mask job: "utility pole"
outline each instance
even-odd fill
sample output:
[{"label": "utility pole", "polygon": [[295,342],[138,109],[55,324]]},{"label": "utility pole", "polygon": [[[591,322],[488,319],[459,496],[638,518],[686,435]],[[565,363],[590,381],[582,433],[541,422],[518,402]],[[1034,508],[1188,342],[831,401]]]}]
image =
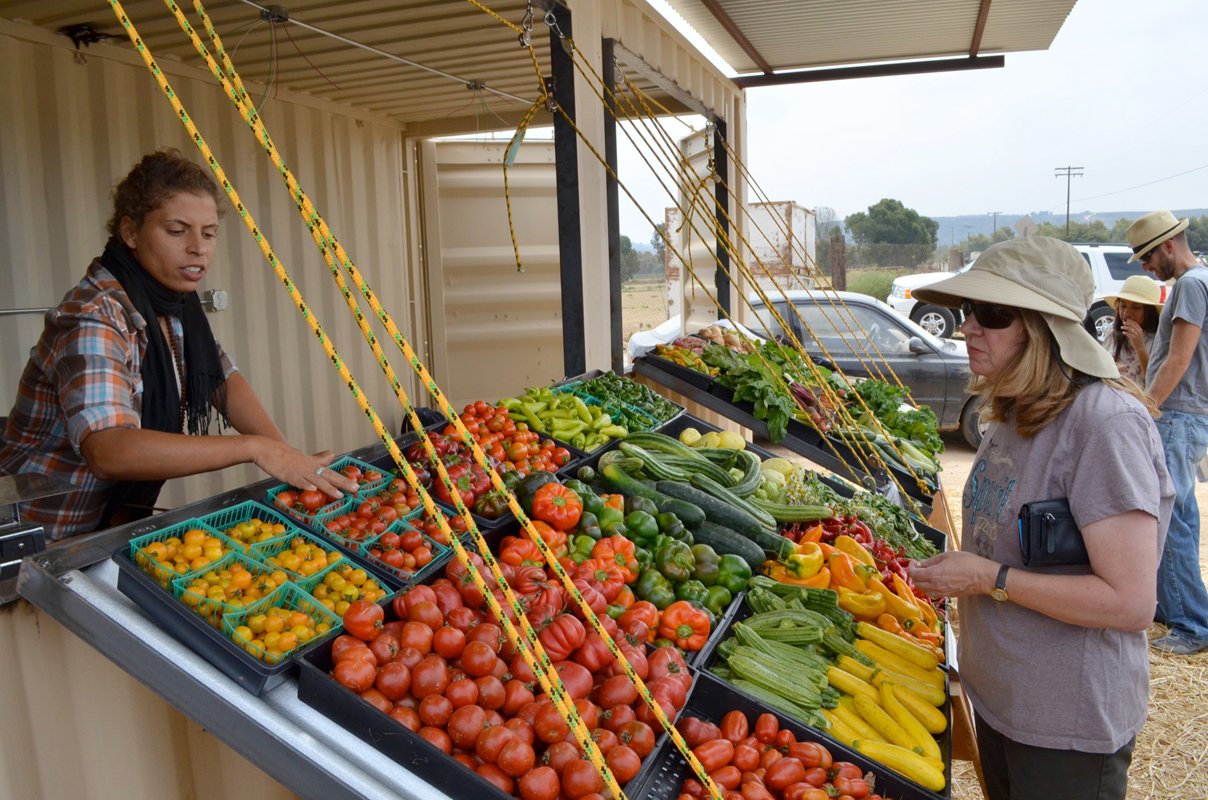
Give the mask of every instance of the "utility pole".
[{"label": "utility pole", "polygon": [[1055,177],[1061,177],[1064,175],[1067,179],[1066,229],[1065,235],[1067,240],[1069,239],[1069,220],[1070,198],[1070,186],[1072,177],[1081,177],[1083,174],[1083,167],[1066,166],[1055,168]]},{"label": "utility pole", "polygon": [[997,211],[986,212],[992,216],[992,226],[990,234],[991,243],[993,243],[993,237],[997,230],[997,216],[1003,212]]}]

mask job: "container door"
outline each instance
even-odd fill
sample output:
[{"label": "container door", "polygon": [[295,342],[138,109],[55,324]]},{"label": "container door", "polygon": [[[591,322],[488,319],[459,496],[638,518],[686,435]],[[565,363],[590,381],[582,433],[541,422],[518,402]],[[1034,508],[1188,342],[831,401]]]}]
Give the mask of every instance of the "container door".
[{"label": "container door", "polygon": [[457,408],[478,398],[491,402],[563,377],[561,299],[553,142],[524,142],[508,172],[508,193],[522,272],[518,267],[508,223],[502,167],[509,142],[425,141],[419,147],[423,256],[429,323],[429,367],[441,388]]}]

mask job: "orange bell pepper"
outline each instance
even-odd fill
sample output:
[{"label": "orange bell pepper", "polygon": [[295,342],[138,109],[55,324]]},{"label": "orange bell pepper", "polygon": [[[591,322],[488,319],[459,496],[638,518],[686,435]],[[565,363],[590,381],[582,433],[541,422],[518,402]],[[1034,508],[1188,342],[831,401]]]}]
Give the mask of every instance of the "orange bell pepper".
[{"label": "orange bell pepper", "polygon": [[843,588],[858,593],[864,593],[868,587],[866,579],[857,572],[853,560],[846,553],[836,550],[826,558],[827,567],[831,570],[831,578],[832,588]]},{"label": "orange bell pepper", "polygon": [[815,524],[806,530],[801,536],[799,540],[799,544],[810,542],[811,543],[816,543],[820,542],[824,529],[821,524]]}]

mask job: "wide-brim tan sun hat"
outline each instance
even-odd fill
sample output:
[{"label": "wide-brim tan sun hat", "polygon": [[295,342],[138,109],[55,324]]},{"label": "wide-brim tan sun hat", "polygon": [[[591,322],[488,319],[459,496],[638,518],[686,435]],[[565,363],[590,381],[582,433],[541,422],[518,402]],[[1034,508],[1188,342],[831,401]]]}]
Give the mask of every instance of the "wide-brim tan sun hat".
[{"label": "wide-brim tan sun hat", "polygon": [[1117,293],[1105,296],[1104,300],[1115,310],[1119,299],[1143,305],[1150,305],[1161,309],[1163,305],[1161,301],[1161,286],[1155,281],[1145,276],[1139,275],[1134,275],[1127,278]]},{"label": "wide-brim tan sun hat", "polygon": [[1011,240],[993,245],[981,254],[969,269],[952,277],[913,291],[915,300],[950,307],[959,307],[964,300],[998,304],[1040,312],[1056,341],[1061,359],[1071,367],[1087,375],[1103,378],[1118,378],[1120,373],[1110,355],[1082,325],[1094,297],[1094,284],[1089,265],[1073,246],[1051,237],[1034,236],[1026,239]]},{"label": "wide-brim tan sun hat", "polygon": [[1161,210],[1146,214],[1130,225],[1126,232],[1126,238],[1134,254],[1129,258],[1128,263],[1135,262],[1155,247],[1186,229],[1189,224],[1189,218],[1178,220],[1173,213],[1167,210]]}]

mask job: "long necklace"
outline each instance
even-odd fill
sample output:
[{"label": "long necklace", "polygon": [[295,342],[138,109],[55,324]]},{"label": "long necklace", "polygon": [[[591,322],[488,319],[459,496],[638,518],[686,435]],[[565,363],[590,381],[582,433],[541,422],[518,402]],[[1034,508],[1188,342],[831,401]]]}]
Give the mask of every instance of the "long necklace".
[{"label": "long necklace", "polygon": [[183,433],[187,414],[187,391],[184,376],[183,347],[176,335],[175,329],[170,319],[165,318],[163,322],[168,334],[167,339],[176,369],[176,377],[180,401],[179,408],[179,427]]}]

